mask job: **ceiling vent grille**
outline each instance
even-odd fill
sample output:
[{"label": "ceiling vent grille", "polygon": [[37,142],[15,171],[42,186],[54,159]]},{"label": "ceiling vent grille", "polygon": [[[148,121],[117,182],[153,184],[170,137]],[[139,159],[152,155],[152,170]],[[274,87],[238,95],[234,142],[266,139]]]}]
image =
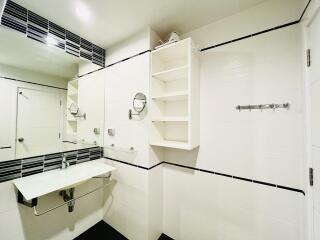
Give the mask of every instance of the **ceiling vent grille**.
[{"label": "ceiling vent grille", "polygon": [[27,28],[27,9],[11,1],[7,1],[1,19],[1,25],[5,26],[20,32],[26,34]]},{"label": "ceiling vent grille", "polygon": [[66,41],[65,42],[66,31],[65,29],[59,26],[54,23],[49,21],[49,28],[48,37],[51,39],[53,39],[53,41],[51,41],[51,45],[53,45],[59,48],[64,50],[65,49],[65,45]]},{"label": "ceiling vent grille", "polygon": [[92,61],[93,49],[93,44],[90,42],[84,39],[81,39],[80,50],[80,55],[81,57],[86,59]]},{"label": "ceiling vent grille", "polygon": [[46,19],[28,10],[27,34],[27,38],[28,37],[46,44],[47,43],[48,29],[49,25],[49,21]]},{"label": "ceiling vent grille", "polygon": [[70,31],[66,31],[66,52],[72,55],[79,57],[80,55],[80,43],[81,39],[78,35],[74,34],[71,32]]},{"label": "ceiling vent grille", "polygon": [[104,67],[105,63],[105,57],[102,56],[105,56],[105,50],[102,48],[98,46],[93,44],[93,48],[92,61],[93,63],[101,66],[103,65]]},{"label": "ceiling vent grille", "polygon": [[103,67],[105,66],[105,50],[102,48],[96,45],[67,30],[39,15],[21,6],[10,0],[7,0],[1,19],[1,25],[16,31],[26,34],[27,37],[42,43],[56,47],[63,50],[67,53],[80,58],[91,61],[93,63]]}]

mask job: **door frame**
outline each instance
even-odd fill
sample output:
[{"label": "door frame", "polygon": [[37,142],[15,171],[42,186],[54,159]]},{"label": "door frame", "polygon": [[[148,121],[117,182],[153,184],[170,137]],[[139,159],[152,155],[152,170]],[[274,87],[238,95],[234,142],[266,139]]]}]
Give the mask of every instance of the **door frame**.
[{"label": "door frame", "polygon": [[16,109],[15,118],[14,141],[14,156],[16,160],[17,158],[16,159],[17,153],[17,143],[18,123],[18,119],[19,113],[18,115],[19,107],[19,95],[20,89],[24,89],[28,90],[44,92],[49,93],[53,93],[59,96],[60,104],[60,121],[59,126],[60,136],[60,140],[62,143],[64,132],[64,120],[65,122],[64,113],[65,115],[64,110],[65,102],[62,95],[60,91],[56,91],[54,90],[48,89],[45,87],[41,87],[39,88],[35,87],[21,86],[17,86],[16,89]]},{"label": "door frame", "polygon": [[[307,66],[306,61],[303,61],[305,67],[304,68],[305,104],[306,109],[305,112],[305,142],[306,172],[306,176],[305,180],[306,184],[306,204],[305,202],[306,210],[305,217],[306,221],[305,226],[305,231],[306,239],[311,240],[315,240],[314,223],[314,198],[313,193],[314,189],[309,183],[309,168],[314,168],[312,156],[311,125],[311,83],[310,68]],[[320,1],[312,1],[309,10],[303,20],[302,24],[303,38],[304,36],[303,56],[306,57],[306,52],[310,47],[308,31],[314,20],[320,13]]]}]

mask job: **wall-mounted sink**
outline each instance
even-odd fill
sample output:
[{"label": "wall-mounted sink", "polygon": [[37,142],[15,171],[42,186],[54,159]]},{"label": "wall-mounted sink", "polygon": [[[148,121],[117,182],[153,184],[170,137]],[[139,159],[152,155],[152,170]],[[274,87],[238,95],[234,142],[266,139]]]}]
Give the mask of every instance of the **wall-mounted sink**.
[{"label": "wall-mounted sink", "polygon": [[37,198],[55,191],[69,189],[84,183],[94,177],[110,173],[115,170],[115,168],[104,163],[104,158],[96,160],[71,166],[66,169],[59,169],[30,176],[17,179],[13,181],[14,184],[23,196],[27,201]]}]

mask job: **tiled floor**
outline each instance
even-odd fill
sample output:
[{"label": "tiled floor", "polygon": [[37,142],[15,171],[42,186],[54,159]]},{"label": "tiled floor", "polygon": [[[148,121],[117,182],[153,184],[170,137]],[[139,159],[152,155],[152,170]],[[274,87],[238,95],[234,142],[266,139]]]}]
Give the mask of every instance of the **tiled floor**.
[{"label": "tiled floor", "polygon": [[171,238],[168,236],[164,234],[162,234],[158,240],[173,240],[175,239]]},{"label": "tiled floor", "polygon": [[103,221],[101,221],[95,225],[82,234],[73,240],[107,240],[105,239],[112,240],[128,240],[124,236],[114,229],[109,225]]},{"label": "tiled floor", "polygon": [[[104,221],[100,221],[95,225],[82,234],[73,240],[107,240],[105,239],[112,240],[129,240],[126,238],[120,233],[105,222]],[[162,234],[159,238],[158,240],[175,240],[171,238],[164,234]]]}]

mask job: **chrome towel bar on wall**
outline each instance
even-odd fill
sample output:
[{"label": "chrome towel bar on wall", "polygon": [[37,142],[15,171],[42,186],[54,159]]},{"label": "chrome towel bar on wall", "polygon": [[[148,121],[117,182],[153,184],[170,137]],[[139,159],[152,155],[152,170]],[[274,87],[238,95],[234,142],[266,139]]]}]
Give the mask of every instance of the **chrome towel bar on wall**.
[{"label": "chrome towel bar on wall", "polygon": [[236,106],[236,109],[240,111],[243,110],[250,110],[248,111],[255,110],[263,110],[270,109],[275,110],[281,108],[289,110],[290,106],[290,104],[289,103],[277,104],[271,103],[273,104],[269,104],[253,105],[240,105]]}]

